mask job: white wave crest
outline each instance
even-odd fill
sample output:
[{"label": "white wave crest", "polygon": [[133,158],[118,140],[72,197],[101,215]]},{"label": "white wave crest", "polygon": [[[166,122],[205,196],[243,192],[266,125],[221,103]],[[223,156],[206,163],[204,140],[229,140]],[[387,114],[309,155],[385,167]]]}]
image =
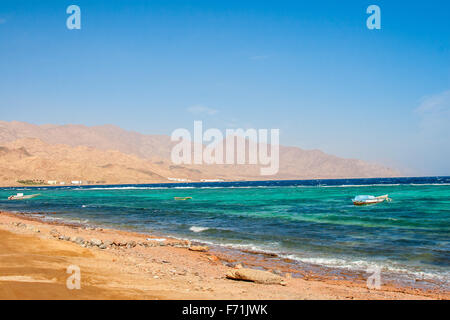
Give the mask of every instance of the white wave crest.
[{"label": "white wave crest", "polygon": [[208,227],[194,226],[193,226],[189,228],[190,231],[198,233],[199,232],[205,231],[209,229]]}]

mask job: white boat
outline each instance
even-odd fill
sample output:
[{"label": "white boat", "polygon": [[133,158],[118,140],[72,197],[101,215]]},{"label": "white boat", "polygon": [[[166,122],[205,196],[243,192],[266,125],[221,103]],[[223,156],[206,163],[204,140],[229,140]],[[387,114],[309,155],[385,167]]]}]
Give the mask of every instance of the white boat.
[{"label": "white boat", "polygon": [[358,205],[356,206],[362,205],[366,205],[380,203],[385,201],[389,201],[388,195],[384,195],[376,197],[375,196],[367,195],[358,195],[352,200],[354,205]]},{"label": "white boat", "polygon": [[8,200],[20,200],[31,199],[40,195],[41,194],[25,195],[22,193],[18,193],[15,195],[10,196],[9,195]]}]

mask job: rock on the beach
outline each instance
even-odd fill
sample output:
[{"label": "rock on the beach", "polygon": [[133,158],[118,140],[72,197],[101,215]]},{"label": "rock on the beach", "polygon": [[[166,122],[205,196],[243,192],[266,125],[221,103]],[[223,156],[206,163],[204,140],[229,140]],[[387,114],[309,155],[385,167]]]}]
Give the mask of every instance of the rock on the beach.
[{"label": "rock on the beach", "polygon": [[170,246],[181,248],[190,247],[191,244],[190,241],[186,240],[181,240],[177,241],[174,241],[167,244]]},{"label": "rock on the beach", "polygon": [[230,279],[237,280],[249,281],[262,284],[275,284],[286,285],[285,280],[281,277],[270,272],[245,268],[238,269],[230,270],[225,276]]},{"label": "rock on the beach", "polygon": [[125,241],[115,240],[114,239],[113,244],[118,247],[122,247],[127,246],[127,242]]},{"label": "rock on the beach", "polygon": [[209,261],[213,262],[217,262],[221,260],[217,257],[218,256],[213,255],[209,255],[206,257]]},{"label": "rock on the beach", "polygon": [[83,244],[84,243],[84,239],[80,237],[76,237],[74,241],[75,243],[79,244]]},{"label": "rock on the beach", "polygon": [[192,251],[205,252],[209,250],[209,247],[205,246],[192,246],[188,249]]},{"label": "rock on the beach", "polygon": [[56,229],[52,229],[50,232],[50,235],[54,237],[55,238],[59,238],[60,234]]},{"label": "rock on the beach", "polygon": [[102,240],[96,239],[91,239],[91,241],[89,241],[93,244],[91,245],[98,246],[99,246],[103,244]]},{"label": "rock on the beach", "polygon": [[27,229],[37,233],[41,232],[40,231],[39,229],[32,225],[28,225],[27,228]]}]

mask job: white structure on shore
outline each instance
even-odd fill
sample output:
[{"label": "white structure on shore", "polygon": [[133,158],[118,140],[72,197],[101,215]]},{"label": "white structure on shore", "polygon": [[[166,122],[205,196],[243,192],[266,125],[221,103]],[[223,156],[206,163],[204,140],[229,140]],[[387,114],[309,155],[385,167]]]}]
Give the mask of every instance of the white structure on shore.
[{"label": "white structure on shore", "polygon": [[185,182],[189,182],[192,180],[181,178],[166,178],[170,181]]},{"label": "white structure on shore", "polygon": [[57,183],[57,181],[55,180],[51,180],[47,181],[47,184],[52,185],[56,185]]},{"label": "white structure on shore", "polygon": [[82,181],[71,181],[71,184],[76,185],[81,185],[82,183]]},{"label": "white structure on shore", "polygon": [[222,179],[202,179],[199,181],[204,182],[223,182],[226,180]]}]

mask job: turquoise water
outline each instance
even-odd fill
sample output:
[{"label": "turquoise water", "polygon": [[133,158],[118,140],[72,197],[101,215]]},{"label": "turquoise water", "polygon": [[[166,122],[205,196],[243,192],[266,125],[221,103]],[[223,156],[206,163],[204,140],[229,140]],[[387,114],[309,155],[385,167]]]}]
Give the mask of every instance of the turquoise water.
[{"label": "turquoise water", "polygon": [[[448,281],[450,266],[450,178],[406,178],[392,179],[258,182],[214,183],[179,185],[158,185],[86,187],[0,189],[0,209],[21,212],[56,213],[46,216],[55,219],[158,233],[224,246],[274,252],[302,263],[308,263],[344,269],[363,270],[375,265],[386,271],[419,277]],[[358,207],[352,204],[351,199],[359,194],[376,195],[388,194],[392,201],[370,206]],[[8,201],[3,199],[17,192],[28,194],[41,193],[41,197],[24,201]],[[174,197],[191,196],[193,200],[175,201]]]}]

